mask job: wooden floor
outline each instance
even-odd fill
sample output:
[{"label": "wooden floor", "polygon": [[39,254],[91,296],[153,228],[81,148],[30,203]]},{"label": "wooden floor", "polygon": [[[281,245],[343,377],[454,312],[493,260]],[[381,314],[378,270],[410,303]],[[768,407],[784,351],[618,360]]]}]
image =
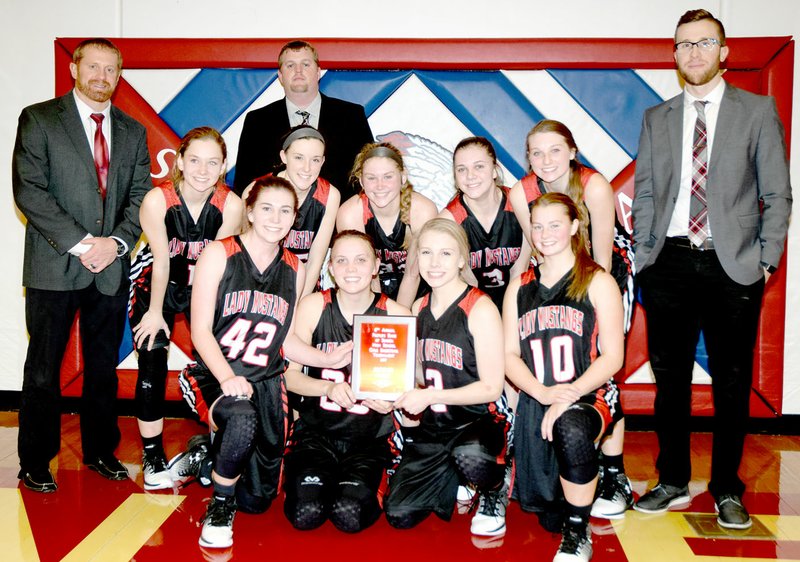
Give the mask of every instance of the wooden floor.
[{"label": "wooden floor", "polygon": [[[534,516],[522,512],[514,502],[509,507],[506,537],[488,540],[469,535],[470,515],[455,515],[449,524],[432,517],[411,531],[393,530],[382,518],[371,528],[357,535],[341,534],[328,523],[314,532],[295,531],[283,516],[281,499],[264,515],[236,515],[234,548],[215,552],[198,548],[199,520],[204,513],[209,491],[195,484],[179,491],[144,493],[142,487],[140,445],[133,418],[121,418],[123,440],[118,455],[131,474],[131,480],[111,482],[81,466],[77,415],[63,415],[62,449],[52,467],[60,488],[55,494],[37,494],[24,489],[17,480],[18,460],[16,452],[17,414],[0,412],[0,560],[150,561],[235,560],[270,560],[327,562],[376,560],[418,562],[525,561],[552,560],[561,537],[543,531]],[[697,434],[692,442],[694,479],[690,485],[693,501],[687,509],[654,516],[630,511],[623,521],[592,520],[594,560],[643,562],[705,560],[800,560],[800,437],[758,435],[748,436],[741,475],[749,485],[744,500],[754,518],[754,527],[747,531],[722,531],[716,524],[713,501],[705,489],[710,470],[710,434]],[[625,448],[626,468],[638,495],[652,484],[656,437],[651,432],[629,432]],[[164,441],[169,456],[179,451],[188,437],[204,429],[190,420],[168,420]]]}]

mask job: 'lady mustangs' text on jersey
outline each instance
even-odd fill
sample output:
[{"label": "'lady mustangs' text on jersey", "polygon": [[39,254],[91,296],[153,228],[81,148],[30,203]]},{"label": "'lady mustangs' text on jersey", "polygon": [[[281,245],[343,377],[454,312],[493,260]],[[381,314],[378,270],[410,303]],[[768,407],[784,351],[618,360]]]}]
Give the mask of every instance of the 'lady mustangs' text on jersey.
[{"label": "'lady mustangs' text on jersey", "polygon": [[456,223],[460,224],[466,232],[470,247],[470,267],[478,282],[478,287],[488,294],[497,307],[502,311],[502,302],[510,277],[510,270],[520,256],[523,239],[523,233],[508,198],[508,188],[504,187],[498,212],[488,232],[483,227],[480,222],[464,202],[462,192],[456,195],[446,208],[452,215]]},{"label": "'lady mustangs' text on jersey", "polygon": [[309,254],[315,235],[318,231],[323,220],[327,206],[331,186],[329,182],[322,178],[318,178],[311,187],[298,211],[295,224],[288,234],[284,242],[284,246],[297,256],[304,263],[308,261]]},{"label": "'lady mustangs' text on jersey", "polygon": [[[213,328],[213,334],[234,373],[255,382],[284,373],[284,361],[281,347],[290,327],[297,297],[296,284],[299,259],[286,249],[281,249],[263,273],[259,272],[238,235],[222,240],[228,259],[219,285]],[[273,341],[281,343],[273,346]]]},{"label": "'lady mustangs' text on jersey", "polygon": [[[393,430],[392,416],[380,414],[358,402],[348,410],[345,410],[324,395],[320,397],[304,397],[299,407],[301,424],[305,427],[311,427],[333,439],[350,441],[367,440],[390,434]],[[341,313],[335,292],[326,289],[322,294],[324,302],[324,308],[312,336],[312,345],[328,353],[343,343],[352,341],[353,328]],[[316,379],[333,381],[334,383],[351,382],[351,367],[349,365],[340,369],[319,368],[311,367],[307,368],[307,375]],[[372,305],[362,314],[386,316],[386,295],[375,294]]]},{"label": "'lady mustangs' text on jersey", "polygon": [[543,286],[537,277],[537,269],[531,269],[522,274],[517,299],[518,329],[522,359],[532,370],[539,381],[546,386],[571,382],[587,370],[597,355],[597,327],[594,307],[588,297],[580,301],[566,297],[571,275],[566,274],[551,288]]},{"label": "'lady mustangs' text on jersey", "polygon": [[399,214],[392,231],[388,236],[383,230],[373,212],[366,194],[361,193],[361,197],[363,213],[363,221],[366,234],[370,236],[376,249],[376,254],[380,261],[379,279],[382,293],[386,294],[389,298],[396,299],[405,269],[407,252],[403,247],[408,226],[402,222]]},{"label": "'lady mustangs' text on jersey", "polygon": [[[430,308],[430,295],[424,295],[417,318],[417,356],[421,363],[427,388],[448,389],[463,387],[479,380],[474,340],[469,330],[468,319],[475,302],[485,294],[478,289],[468,286],[463,293],[448,307],[438,320],[434,318]],[[426,431],[439,440],[450,430],[459,430],[489,413],[496,413],[497,407],[495,403],[460,406],[433,404],[423,412],[420,429]]]}]

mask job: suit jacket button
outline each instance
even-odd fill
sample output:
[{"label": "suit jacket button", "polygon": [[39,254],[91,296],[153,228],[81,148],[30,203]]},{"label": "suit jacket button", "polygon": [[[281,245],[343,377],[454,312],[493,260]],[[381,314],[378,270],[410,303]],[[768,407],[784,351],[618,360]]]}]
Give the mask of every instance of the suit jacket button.
[{"label": "suit jacket button", "polygon": [[97,221],[96,219],[96,224],[99,225],[100,225],[102,221],[98,219]]}]

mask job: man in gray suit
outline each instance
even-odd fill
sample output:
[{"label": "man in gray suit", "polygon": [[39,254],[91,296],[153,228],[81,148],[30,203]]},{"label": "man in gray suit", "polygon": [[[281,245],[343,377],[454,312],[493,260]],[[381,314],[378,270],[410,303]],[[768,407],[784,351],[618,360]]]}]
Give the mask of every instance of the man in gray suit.
[{"label": "man in gray suit", "polygon": [[702,329],[708,355],[715,411],[710,490],[719,512],[718,523],[727,528],[744,529],[753,524],[741,500],[745,485],[737,475],[743,450],[752,381],[753,354],[764,285],[779,263],[783,252],[791,206],[791,192],[784,134],[773,98],[755,95],[726,84],[719,66],[729,55],[722,23],[705,10],[692,10],[680,17],[675,34],[675,62],[685,85],[684,93],[645,112],[637,160],[633,208],[635,252],[643,305],[646,312],[649,355],[656,382],[655,418],[660,450],[657,461],[659,484],[638,500],[636,510],[655,514],[689,502],[691,382],[696,344]]},{"label": "man in gray suit", "polygon": [[39,492],[54,492],[57,486],[48,465],[60,448],[60,368],[75,315],[80,310],[80,333],[83,347],[84,375],[80,420],[83,462],[106,478],[117,480],[128,478],[127,469],[113,456],[120,439],[116,410],[118,352],[124,327],[129,285],[130,254],[141,232],[138,213],[141,200],[151,185],[145,127],[109,103],[121,73],[122,59],[118,49],[107,39],[93,39],[82,42],[75,50],[70,68],[76,87],[66,95],[25,108],[20,115],[12,164],[12,182],[16,205],[27,218],[23,278],[26,294],[26,321],[30,339],[24,370],[19,423],[18,451],[21,469],[19,475],[26,487]]}]

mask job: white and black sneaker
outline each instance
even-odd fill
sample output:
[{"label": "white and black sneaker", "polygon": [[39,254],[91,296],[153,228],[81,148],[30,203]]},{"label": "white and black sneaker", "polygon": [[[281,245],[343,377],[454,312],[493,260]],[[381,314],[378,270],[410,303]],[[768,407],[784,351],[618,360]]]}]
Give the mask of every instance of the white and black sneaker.
[{"label": "white and black sneaker", "polygon": [[574,516],[571,516],[564,524],[562,532],[562,540],[555,556],[552,562],[588,562],[592,556],[592,547],[591,538],[587,524]]},{"label": "white and black sneaker", "polygon": [[456,509],[457,513],[462,515],[470,512],[474,508],[476,491],[471,485],[459,485],[456,498]]},{"label": "white and black sneaker", "polygon": [[199,541],[200,546],[208,548],[227,548],[233,545],[233,522],[236,512],[236,502],[234,497],[214,495],[209,504],[205,515],[203,518],[203,525]]},{"label": "white and black sneaker", "polygon": [[146,451],[143,455],[142,470],[143,468],[144,489],[149,491],[172,488],[174,484],[172,477],[170,475],[165,458],[160,454],[148,454]]},{"label": "white and black sneaker", "polygon": [[608,519],[619,519],[624,518],[625,512],[633,506],[634,499],[631,485],[627,476],[616,469],[607,467],[601,471],[597,497],[592,505],[591,516]]},{"label": "white and black sneaker", "polygon": [[211,459],[209,455],[210,447],[210,437],[206,434],[199,434],[190,438],[187,444],[187,450],[178,454],[169,461],[168,466],[169,475],[174,482],[185,485],[196,479],[203,487],[211,486]]},{"label": "white and black sneaker", "polygon": [[506,534],[506,512],[509,499],[510,469],[507,469],[503,484],[500,489],[493,491],[479,491],[478,509],[473,518],[471,524],[471,532],[473,535],[494,537]]}]

